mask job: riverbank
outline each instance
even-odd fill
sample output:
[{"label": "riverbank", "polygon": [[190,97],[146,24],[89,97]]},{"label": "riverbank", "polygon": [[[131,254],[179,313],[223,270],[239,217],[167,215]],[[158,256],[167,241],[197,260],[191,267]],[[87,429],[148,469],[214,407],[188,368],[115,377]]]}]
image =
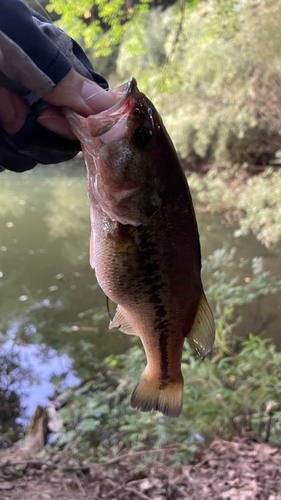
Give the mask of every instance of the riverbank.
[{"label": "riverbank", "polygon": [[[278,500],[278,484],[279,450],[273,452],[259,439],[268,437],[272,443],[280,443],[280,344],[280,243],[275,242],[279,229],[275,197],[278,193],[281,171],[244,178],[241,172],[211,172],[202,177],[193,175],[196,208],[202,247],[204,285],[216,317],[217,337],[212,359],[201,360],[189,350],[184,350],[183,363],[185,386],[183,415],[175,423],[159,414],[140,414],[131,409],[129,399],[145,363],[144,353],[135,339],[109,330],[105,299],[88,264],[89,211],[85,188],[85,172],[79,167],[64,166],[54,169],[39,168],[15,181],[10,173],[4,173],[1,189],[1,285],[6,293],[1,305],[1,335],[2,391],[0,395],[2,447],[8,446],[24,432],[36,405],[48,406],[50,400],[60,415],[60,430],[53,437],[52,450],[11,457],[9,461],[22,463],[0,468],[0,500],[65,498],[114,499],[151,498],[161,500],[209,498],[247,500],[252,498]],[[240,201],[241,215],[245,214],[261,228],[272,242],[267,249],[252,234],[252,223],[247,236],[234,237],[233,232],[239,230],[238,222],[230,217]],[[238,438],[238,452],[229,441],[216,440],[208,449],[209,441],[216,436],[228,440],[250,427],[260,436],[249,443]],[[162,460],[152,450],[138,455],[135,450],[161,448],[176,442],[181,449]],[[130,455],[105,466],[101,464],[133,449]],[[246,207],[242,206],[243,188],[247,188]],[[2,450],[3,463],[7,462],[10,451]],[[207,451],[197,453],[201,440]],[[212,448],[218,441],[221,451]],[[99,462],[91,466],[83,460]]]},{"label": "riverbank", "polygon": [[207,450],[198,450],[194,462],[173,467],[174,447],[158,451],[152,450],[129,453],[125,452],[104,464],[86,462],[80,463],[65,454],[49,454],[46,450],[43,458],[18,461],[7,463],[4,457],[0,458],[0,496],[2,500],[37,500],[39,496],[41,500],[78,500],[86,498],[90,500],[110,499],[115,500],[177,500],[181,499],[198,500],[203,498],[207,500],[279,500],[281,488],[280,470],[281,466],[281,452],[279,447],[272,447],[251,433],[247,433],[231,442],[215,439]]}]

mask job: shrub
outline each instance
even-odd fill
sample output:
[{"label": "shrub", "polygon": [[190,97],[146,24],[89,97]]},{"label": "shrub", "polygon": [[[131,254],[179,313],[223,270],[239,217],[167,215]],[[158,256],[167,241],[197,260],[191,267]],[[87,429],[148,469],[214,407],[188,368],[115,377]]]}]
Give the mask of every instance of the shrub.
[{"label": "shrub", "polygon": [[[281,147],[280,131],[281,127],[281,73],[280,52],[281,34],[280,30],[281,14],[278,0],[249,0],[245,2],[228,1],[223,4],[215,0],[187,3],[184,11],[178,5],[164,12],[151,11],[141,33],[128,29],[121,48],[117,65],[120,77],[125,79],[134,75],[139,81],[140,88],[149,95],[159,107],[181,157],[191,163],[200,164],[212,161],[250,162],[266,164]],[[154,28],[157,21],[157,37]]]},{"label": "shrub", "polygon": [[[94,375],[90,380],[73,392],[61,393],[58,400],[69,401],[60,411],[65,425],[56,438],[56,446],[67,446],[85,455],[90,455],[95,459],[107,456],[110,449],[116,452],[119,443],[126,447],[136,449],[143,446],[160,446],[175,442],[179,444],[182,456],[191,458],[196,445],[218,435],[228,439],[243,429],[251,427],[259,434],[264,434],[269,421],[271,426],[271,437],[273,441],[279,438],[281,402],[281,354],[277,352],[270,340],[263,340],[250,334],[247,339],[233,339],[234,317],[238,317],[237,310],[242,304],[250,303],[259,295],[266,295],[281,292],[281,282],[263,270],[262,258],[252,260],[252,278],[250,283],[240,282],[236,276],[237,269],[246,265],[245,263],[235,263],[234,251],[228,252],[224,249],[216,251],[213,259],[204,265],[204,277],[208,286],[207,294],[214,307],[217,329],[216,342],[212,358],[207,359],[203,362],[186,345],[182,360],[182,370],[185,382],[183,411],[181,416],[176,420],[165,417],[159,412],[142,413],[130,408],[130,396],[145,365],[145,356],[143,350],[136,346],[124,354],[109,357],[102,362],[93,362],[92,366]],[[275,412],[275,418],[271,418],[272,408]]]}]

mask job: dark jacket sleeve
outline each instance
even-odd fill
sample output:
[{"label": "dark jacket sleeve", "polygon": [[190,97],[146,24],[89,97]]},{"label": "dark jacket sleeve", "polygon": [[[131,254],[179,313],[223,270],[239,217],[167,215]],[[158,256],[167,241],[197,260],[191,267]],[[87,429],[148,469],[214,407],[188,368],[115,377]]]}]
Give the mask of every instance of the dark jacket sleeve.
[{"label": "dark jacket sleeve", "polygon": [[17,134],[9,135],[0,125],[0,168],[21,172],[32,168],[38,163],[49,164],[65,161],[75,156],[80,149],[79,141],[70,141],[40,126],[36,121],[38,114],[48,106],[41,97],[49,92],[65,77],[72,67],[85,77],[93,80],[104,88],[108,88],[106,80],[96,73],[86,55],[78,44],[62,31],[38,13],[27,7],[19,0],[0,0],[0,86],[10,89],[29,103],[31,110],[23,127]]}]

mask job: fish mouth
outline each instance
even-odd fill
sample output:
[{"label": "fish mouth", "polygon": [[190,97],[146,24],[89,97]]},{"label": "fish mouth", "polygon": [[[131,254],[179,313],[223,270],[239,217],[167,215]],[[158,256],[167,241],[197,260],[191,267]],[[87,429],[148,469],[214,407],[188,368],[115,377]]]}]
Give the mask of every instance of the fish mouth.
[{"label": "fish mouth", "polygon": [[111,107],[92,117],[87,117],[90,123],[91,118],[99,121],[100,125],[97,130],[95,135],[92,134],[93,137],[98,137],[107,133],[116,125],[119,120],[128,115],[135,103],[135,99],[134,96],[137,90],[137,82],[135,78],[131,78],[128,82],[114,89],[108,91],[118,98],[121,93],[121,99],[119,99],[115,105]]},{"label": "fish mouth", "polygon": [[115,95],[117,102],[111,107],[99,113],[91,115],[86,118],[67,108],[63,108],[63,112],[70,124],[72,130],[80,141],[84,144],[91,142],[93,138],[107,134],[122,117],[125,117],[129,114],[135,103],[135,97],[137,90],[137,82],[135,78],[131,78],[128,82],[118,87],[107,91]]},{"label": "fish mouth", "polygon": [[98,116],[100,117],[104,115],[113,113],[116,111],[118,111],[126,105],[130,104],[127,102],[132,95],[134,94],[137,89],[137,82],[135,78],[131,78],[128,82],[116,88],[112,89],[108,91],[117,97],[121,94],[121,99],[117,101],[117,103],[113,106],[101,112]]}]

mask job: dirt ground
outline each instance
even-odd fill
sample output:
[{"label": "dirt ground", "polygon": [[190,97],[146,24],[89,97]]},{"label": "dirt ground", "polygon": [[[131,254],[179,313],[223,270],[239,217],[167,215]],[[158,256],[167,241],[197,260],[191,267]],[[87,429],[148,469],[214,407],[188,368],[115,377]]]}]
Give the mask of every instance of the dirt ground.
[{"label": "dirt ground", "polygon": [[151,451],[122,455],[110,461],[106,465],[94,464],[73,465],[70,460],[64,464],[58,455],[50,456],[43,460],[20,460],[16,462],[8,461],[2,457],[0,461],[0,500],[78,500],[86,498],[90,500],[150,500],[210,499],[225,500],[281,500],[281,450],[256,440],[254,436],[248,435],[230,443],[216,438],[208,449],[199,454],[195,463],[179,466],[175,468],[171,467],[172,450],[165,450],[162,454],[162,462],[154,461],[144,467],[139,467],[145,463]]}]

